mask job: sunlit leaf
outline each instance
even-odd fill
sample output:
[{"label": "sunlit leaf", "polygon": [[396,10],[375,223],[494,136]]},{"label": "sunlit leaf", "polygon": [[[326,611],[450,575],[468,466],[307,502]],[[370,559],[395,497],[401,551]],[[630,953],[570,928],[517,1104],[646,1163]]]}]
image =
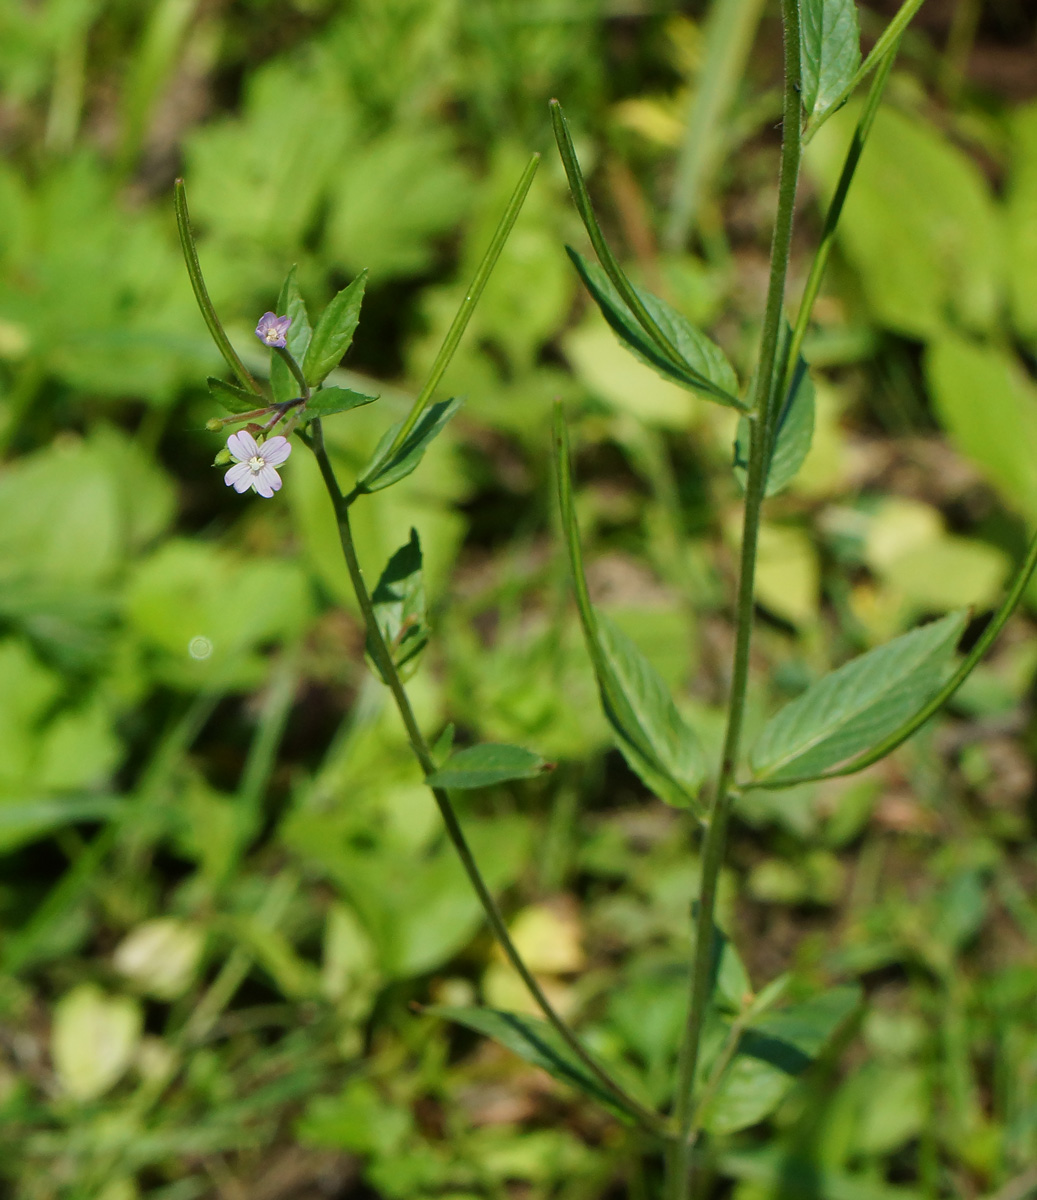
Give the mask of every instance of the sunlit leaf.
[{"label": "sunlit leaf", "polygon": [[317,323],[303,361],[303,373],[311,387],[316,386],[338,365],[351,344],[358,324],[365,290],[367,274],[365,269],[348,286],[337,294],[324,311]]},{"label": "sunlit leaf", "polygon": [[674,362],[642,327],[625,303],[602,268],[589,262],[568,246],[568,254],[606,320],[622,342],[634,355],[668,379],[711,400],[730,406],[739,407],[737,377],[722,350],[665,301],[642,289],[634,289],[645,308],[679,354],[682,362]]},{"label": "sunlit leaf", "polygon": [[375,401],[378,397],[339,387],[323,387],[312,395],[306,403],[303,413],[303,418],[322,418],[348,411]]},{"label": "sunlit leaf", "polygon": [[379,443],[358,484],[359,491],[374,492],[388,487],[404,478],[416,469],[429,445],[438,435],[461,406],[461,400],[456,398],[432,404],[422,415],[402,443],[393,450],[393,443],[402,425],[398,422],[388,430]]},{"label": "sunlit leaf", "polygon": [[541,756],[521,747],[499,744],[482,744],[454,752],[440,768],[425,780],[431,786],[458,789],[474,789],[514,780],[534,778],[551,767]]},{"label": "sunlit leaf", "polygon": [[861,61],[859,24],[855,0],[800,0],[800,35],[802,86],[801,96],[804,110],[808,118],[821,113],[830,107],[852,80]]},{"label": "sunlit leaf", "polygon": [[926,625],[856,658],[815,683],[768,722],[752,753],[753,770],[757,780],[781,780],[816,774],[874,746],[916,712],[938,689],[969,617],[967,609]]}]

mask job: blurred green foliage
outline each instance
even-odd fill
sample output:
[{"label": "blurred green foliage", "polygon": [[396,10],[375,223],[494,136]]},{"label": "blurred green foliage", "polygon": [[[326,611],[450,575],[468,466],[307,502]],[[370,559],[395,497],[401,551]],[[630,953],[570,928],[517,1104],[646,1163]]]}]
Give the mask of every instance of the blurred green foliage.
[{"label": "blurred green foliage", "polygon": [[[186,176],[213,298],[250,369],[263,369],[250,331],[292,263],[314,310],[363,267],[371,273],[355,347],[332,381],[382,399],[327,423],[334,462],[357,472],[427,369],[528,152],[549,147],[548,98],[564,98],[599,204],[633,274],[717,339],[744,380],[759,323],[775,169],[774,27],[769,18],[717,136],[726,153],[705,183],[692,248],[660,253],[657,243],[687,109],[702,84],[702,10],[588,0],[308,0],[202,4],[192,0],[12,0],[0,10],[0,739],[0,1177],[17,1200],[372,1195],[395,1197],[651,1195],[659,1168],[630,1134],[527,1065],[408,1005],[523,1007],[522,992],[495,953],[380,684],[369,674],[330,510],[310,456],[294,454],[277,501],[240,500],[214,471],[205,376],[220,371],[179,258],[170,194],[174,175]],[[610,745],[569,594],[550,490],[548,408],[562,397],[573,421],[579,509],[594,600],[679,692],[678,708],[711,756],[718,749],[738,487],[730,467],[737,414],[707,407],[629,358],[578,292],[562,243],[584,247],[560,167],[549,154],[443,387],[468,402],[411,477],[355,506],[359,553],[371,577],[419,529],[433,636],[411,688],[430,737],[453,721],[460,741],[517,741],[558,762],[554,773],[462,798],[464,823],[534,970],[598,1053],[660,1102],[672,1086],[696,866],[673,814],[648,799]],[[867,1010],[818,1067],[797,1078],[747,1058],[745,1122],[715,1123],[709,1162],[718,1196],[883,1199],[996,1194],[1037,1162],[1037,918],[1030,696],[1037,655],[1025,614],[941,722],[862,778],[742,798],[720,912],[755,986],[787,969],[795,985],[863,983]],[[830,279],[805,349],[816,391],[816,440],[798,477],[769,510],[760,565],[761,632],[750,729],[832,666],[952,607],[993,605],[1037,512],[1037,106],[970,83],[948,88],[940,35],[911,34],[851,192]],[[853,121],[852,104],[811,143],[801,222],[814,231]],[[1030,17],[989,4],[978,32],[989,54],[1035,36]],[[781,1102],[763,1125],[752,1107],[768,1087]]]}]

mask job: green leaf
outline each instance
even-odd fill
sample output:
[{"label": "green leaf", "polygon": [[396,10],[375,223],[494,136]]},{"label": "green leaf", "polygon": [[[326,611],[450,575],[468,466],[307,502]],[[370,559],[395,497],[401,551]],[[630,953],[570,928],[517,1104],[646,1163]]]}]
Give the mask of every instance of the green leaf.
[{"label": "green leaf", "polygon": [[322,418],[348,411],[375,401],[378,397],[338,387],[324,387],[311,395],[302,412],[303,419]]},{"label": "green leaf", "polygon": [[[784,323],[782,352],[777,355],[769,411],[774,413],[774,431],[765,494],[769,497],[781,492],[794,478],[805,461],[813,440],[815,409],[815,392],[806,361],[800,356],[781,404],[775,404],[774,393],[780,386],[777,376],[783,381],[786,372],[787,354],[791,333],[790,327]],[[743,486],[748,462],[749,440],[749,422],[743,417],[739,422],[735,446],[735,472]]]},{"label": "green leaf", "polygon": [[600,610],[591,609],[594,645],[592,652],[603,708],[615,735],[618,746],[631,767],[654,793],[669,804],[684,808],[691,805],[706,773],[698,739],[678,713],[668,689],[658,673],[634,642]]},{"label": "green leaf", "polygon": [[987,480],[996,487],[1008,506],[1032,519],[1037,518],[1037,388],[1017,356],[992,343],[977,343],[949,334],[930,343],[924,354],[925,377],[940,421],[958,450],[977,464]]},{"label": "green leaf", "polygon": [[344,289],[337,294],[321,315],[308,346],[303,364],[304,376],[311,387],[319,385],[339,363],[351,344],[359,319],[368,272],[364,270]]},{"label": "green leaf", "polygon": [[733,1059],[704,1115],[703,1126],[713,1134],[729,1134],[757,1123],[774,1110],[788,1092],[794,1081],[820,1054],[835,1033],[860,1005],[862,992],[855,984],[833,989],[809,1000],[761,1015],[742,1033]]},{"label": "green leaf", "polygon": [[652,319],[680,354],[684,366],[673,361],[646,332],[625,303],[603,269],[587,261],[571,247],[566,247],[570,258],[606,320],[622,342],[634,355],[666,378],[713,401],[736,408],[744,408],[737,396],[738,382],[734,371],[722,350],[665,301],[642,289],[633,289]]},{"label": "green leaf", "polygon": [[567,435],[563,414],[558,407],[555,420],[556,464],[561,517],[569,553],[578,607],[605,714],[612,728],[619,748],[629,764],[651,790],[663,800],[678,807],[692,807],[700,817],[703,811],[694,801],[706,771],[698,739],[678,713],[666,685],[635,643],[591,604],[587,589],[573,499]]},{"label": "green leaf", "polygon": [[414,471],[429,445],[461,406],[461,399],[455,398],[433,404],[425,411],[401,444],[393,450],[394,439],[404,423],[395,423],[382,437],[357,486],[360,491],[369,493],[389,487]]},{"label": "green leaf", "polygon": [[800,49],[802,84],[801,98],[806,116],[811,118],[825,112],[851,82],[861,61],[859,24],[855,0],[800,0]]},{"label": "green leaf", "polygon": [[554,1030],[544,1021],[526,1015],[485,1008],[433,1006],[423,1009],[426,1014],[457,1023],[493,1039],[525,1061],[546,1071],[553,1077],[583,1092],[611,1111],[625,1116],[630,1115],[620,1107],[617,1100],[576,1058]]},{"label": "green leaf", "polygon": [[[421,547],[416,530],[412,528],[409,541],[392,555],[381,575],[372,596],[377,622],[394,664],[402,678],[408,678],[416,668],[418,659],[428,642],[429,632],[426,620]],[[367,652],[384,682],[388,682],[382,675],[368,638]]]},{"label": "green leaf", "polygon": [[[296,280],[296,267],[293,266],[285,280],[278,298],[277,315],[288,315],[292,322],[286,334],[286,348],[298,363],[302,362],[311,340],[311,328],[307,310]],[[298,382],[279,354],[272,353],[270,381],[275,400],[282,403],[297,398],[300,394]]]},{"label": "green leaf", "polygon": [[207,379],[210,395],[227,411],[233,413],[241,413],[250,412],[264,406],[265,402],[263,397],[210,375]]},{"label": "green leaf", "polygon": [[513,780],[533,778],[552,768],[541,756],[518,746],[499,744],[481,744],[453,753],[437,771],[425,778],[428,786],[459,789],[476,789]]},{"label": "green leaf", "polygon": [[961,610],[913,631],[856,658],[815,683],[768,722],[752,753],[753,772],[758,780],[789,780],[816,775],[879,743],[915,713],[938,689],[968,619],[968,610]]}]

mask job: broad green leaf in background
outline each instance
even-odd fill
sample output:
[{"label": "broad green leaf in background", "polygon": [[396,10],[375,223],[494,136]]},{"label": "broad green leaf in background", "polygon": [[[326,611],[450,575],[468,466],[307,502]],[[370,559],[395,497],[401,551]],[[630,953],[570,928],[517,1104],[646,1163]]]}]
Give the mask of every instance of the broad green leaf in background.
[{"label": "broad green leaf in background", "polygon": [[311,388],[319,385],[340,362],[351,344],[358,324],[366,285],[367,271],[364,270],[344,289],[335,296],[321,315],[314,330],[303,360],[296,356],[302,364],[305,377]]},{"label": "broad green leaf in background", "polygon": [[470,747],[452,754],[440,768],[425,779],[429,786],[456,789],[476,789],[514,780],[534,778],[550,769],[550,765],[540,756],[522,747],[498,744],[485,744]]},{"label": "broad green leaf in background", "polygon": [[859,656],[811,686],[767,723],[751,755],[755,779],[777,781],[818,774],[873,746],[911,717],[938,689],[969,617],[966,610],[951,614]]},{"label": "broad green leaf in background", "polygon": [[[377,622],[393,662],[402,678],[407,679],[412,674],[428,641],[429,631],[426,619],[421,547],[416,530],[412,528],[409,541],[393,554],[382,573],[372,595]],[[367,651],[373,665],[381,677],[381,671],[368,638]]]},{"label": "broad green leaf in background", "polygon": [[1020,362],[1004,349],[993,345],[984,345],[947,335],[932,343],[926,351],[924,362],[926,378],[938,415],[959,452],[976,462],[1009,507],[1037,520],[1037,388]]},{"label": "broad green leaf in background", "polygon": [[302,412],[303,418],[322,418],[348,411],[375,401],[378,397],[339,387],[323,387],[311,395]]},{"label": "broad green leaf in background", "polygon": [[126,601],[128,623],[150,653],[152,667],[158,676],[175,687],[253,687],[264,678],[267,668],[261,649],[265,644],[299,635],[311,618],[312,604],[307,578],[298,566],[284,559],[250,557],[244,561],[230,551],[199,541],[172,540],[140,564],[129,586]]},{"label": "broad green leaf in background", "polygon": [[[371,845],[371,826],[324,808],[295,811],[281,833],[282,840],[312,868],[333,881],[351,902],[378,952],[379,966],[391,979],[404,980],[439,968],[471,941],[486,918],[451,845],[436,843],[431,850],[414,851],[400,836],[384,836]],[[513,815],[498,815],[488,819],[469,819],[465,822],[467,838],[489,887],[496,890],[510,885],[526,864],[530,841],[528,823]],[[369,781],[349,778],[351,801],[366,788],[386,793],[384,767],[378,777]],[[414,797],[432,810],[432,799],[422,782],[415,783]]]},{"label": "broad green leaf in background", "polygon": [[1006,193],[1006,267],[1008,275],[1010,310],[1015,330],[1032,344],[1037,344],[1037,101],[1016,110],[1010,117],[1012,140],[1011,170]]},{"label": "broad green leaf in background", "polygon": [[403,423],[394,424],[384,435],[375,451],[371,461],[364,470],[357,486],[361,492],[374,492],[388,487],[404,478],[416,469],[429,445],[461,406],[462,400],[456,398],[432,404],[422,415],[402,443],[393,450],[393,442]]},{"label": "broad green leaf in background", "polygon": [[[925,339],[940,335],[956,325],[982,334],[994,329],[1002,305],[1003,245],[1002,224],[987,182],[977,162],[933,126],[887,107],[878,111],[845,204],[837,235],[842,249],[859,275],[866,301],[876,322],[911,337]],[[821,182],[827,199],[832,194],[844,162],[847,144],[861,109],[852,102],[820,129],[806,151],[805,165]]]},{"label": "broad green leaf in background", "polygon": [[808,119],[824,112],[851,82],[861,61],[859,24],[855,0],[800,0],[800,50],[803,108]]},{"label": "broad green leaf in background", "polygon": [[[292,266],[279,294],[276,310],[277,315],[290,317],[292,322],[286,334],[286,348],[298,363],[302,362],[311,340],[311,327],[305,303],[301,295],[296,278],[296,267]],[[271,352],[271,367],[270,380],[275,400],[283,403],[299,397],[299,384],[286,364],[276,352]]]},{"label": "broad green leaf in background", "polygon": [[577,1060],[552,1027],[542,1020],[527,1015],[486,1008],[464,1008],[444,1006],[432,1006],[423,1010],[426,1014],[463,1025],[496,1041],[524,1060],[546,1071],[552,1076],[591,1097],[604,1107],[623,1116],[631,1115],[617,1105],[615,1097]]},{"label": "broad green leaf in background", "polygon": [[681,717],[665,684],[634,642],[599,609],[592,610],[595,645],[592,652],[603,708],[616,737],[617,745],[630,765],[652,791],[668,803],[681,807],[691,806],[706,772],[698,739]]},{"label": "broad green leaf in background", "polygon": [[232,413],[244,413],[253,411],[260,407],[264,406],[265,401],[254,393],[210,375],[207,382],[211,396],[226,410]]},{"label": "broad green leaf in background", "polygon": [[136,1001],[127,997],[107,995],[93,983],[83,983],[64,995],[54,1007],[54,1019],[51,1037],[51,1054],[60,1086],[67,1095],[81,1102],[94,1100],[109,1090],[129,1068],[140,1040],[142,1029],[142,1013]]},{"label": "broad green leaf in background", "polygon": [[861,990],[856,984],[838,987],[806,1001],[766,1013],[754,1020],[742,1034],[735,1055],[704,1115],[704,1128],[715,1134],[729,1134],[757,1123],[773,1111],[792,1087],[794,1081],[820,1054],[829,1040],[861,1004]]},{"label": "broad green leaf in background", "polygon": [[737,377],[722,350],[666,302],[646,291],[635,288],[637,295],[653,319],[683,358],[684,366],[677,364],[657,346],[629,310],[603,269],[585,259],[570,247],[566,247],[569,256],[606,320],[624,345],[638,358],[672,381],[709,399],[728,406],[740,407]]}]

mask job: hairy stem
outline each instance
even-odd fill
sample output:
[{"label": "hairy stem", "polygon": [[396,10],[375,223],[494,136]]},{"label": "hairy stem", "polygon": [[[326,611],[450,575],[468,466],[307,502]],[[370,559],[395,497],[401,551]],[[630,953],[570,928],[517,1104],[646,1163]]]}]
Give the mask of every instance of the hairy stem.
[{"label": "hairy stem", "polygon": [[[503,916],[479,869],[447,791],[437,787],[430,787],[448,836],[456,851],[499,945],[548,1021],[578,1059],[608,1091],[615,1101],[647,1130],[659,1136],[666,1136],[665,1122],[630,1096],[586,1050],[552,1004],[514,945]],[[413,752],[426,776],[434,772],[436,767],[382,633],[357,555],[349,517],[350,497],[343,495],[325,449],[320,421],[314,420],[303,437],[314,453],[335,511],[344,558],[361,611],[373,657],[389,689],[405,728]]]},{"label": "hairy stem", "polygon": [[769,284],[752,407],[740,567],[736,606],[736,640],[722,757],[702,849],[701,872],[689,1009],[679,1060],[675,1114],[680,1142],[670,1162],[672,1200],[686,1200],[690,1193],[691,1126],[694,1112],[693,1093],[703,1028],[708,1007],[715,949],[713,931],[718,879],[724,855],[732,785],[739,752],[746,698],[753,617],[756,555],[769,458],[770,395],[781,396],[771,386],[777,354],[801,152],[799,33],[798,0],[782,0],[785,70],[782,150],[778,192],[778,208],[773,236]]}]

